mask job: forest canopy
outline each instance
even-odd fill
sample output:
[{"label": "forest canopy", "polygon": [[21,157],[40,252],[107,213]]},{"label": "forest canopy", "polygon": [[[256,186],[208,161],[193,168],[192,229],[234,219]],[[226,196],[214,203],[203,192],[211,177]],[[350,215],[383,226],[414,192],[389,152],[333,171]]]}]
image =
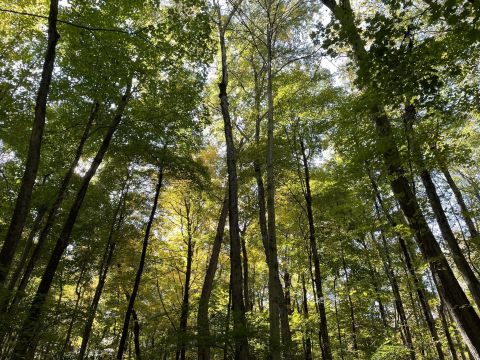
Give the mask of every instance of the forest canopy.
[{"label": "forest canopy", "polygon": [[167,1],[5,0],[0,8],[0,360],[67,359],[139,359],[404,360],[480,360],[480,126],[480,23],[480,0],[171,0]]}]

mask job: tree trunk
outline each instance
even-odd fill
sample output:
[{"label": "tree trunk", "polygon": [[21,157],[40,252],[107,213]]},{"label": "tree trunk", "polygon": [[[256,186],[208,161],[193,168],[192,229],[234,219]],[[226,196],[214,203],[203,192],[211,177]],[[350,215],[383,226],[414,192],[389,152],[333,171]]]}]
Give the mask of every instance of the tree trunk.
[{"label": "tree trunk", "polygon": [[198,349],[197,353],[198,357],[198,360],[210,360],[210,343],[209,320],[208,313],[210,297],[213,289],[213,284],[224,234],[225,227],[228,214],[228,194],[225,194],[216,230],[216,233],[208,266],[202,288],[197,315]]},{"label": "tree trunk", "polygon": [[[241,246],[239,232],[238,207],[238,189],[236,163],[236,158],[229,107],[227,91],[228,81],[227,56],[225,41],[225,27],[219,23],[219,36],[221,52],[221,80],[219,84],[219,94],[220,102],[224,124],[224,130],[226,142],[227,164],[229,197],[229,223],[230,245],[231,278],[232,294],[233,329],[235,345],[235,360],[247,360],[249,351],[248,347],[247,326],[245,311],[245,305],[243,299],[243,288],[241,254]],[[219,21],[221,21],[220,10],[218,8],[219,16]]]},{"label": "tree trunk", "polygon": [[[440,294],[444,297],[446,305],[454,318],[473,356],[480,359],[480,319],[459,284],[427,223],[416,198],[405,175],[405,171],[402,165],[400,154],[392,132],[390,121],[379,104],[374,103],[371,107],[371,115],[376,128],[378,140],[381,145],[383,158],[390,181],[391,188],[399,203],[401,209],[407,220],[425,259],[429,264]],[[356,27],[353,12],[348,1],[338,5],[334,0],[321,0],[331,10],[335,18],[339,21],[347,40],[351,45],[358,68],[358,74],[362,79],[367,78],[371,68],[370,57]]]},{"label": "tree trunk", "polygon": [[186,352],[186,347],[187,329],[189,309],[189,301],[190,287],[192,267],[194,246],[193,241],[191,214],[190,213],[191,207],[189,199],[185,199],[185,203],[187,226],[187,258],[184,289],[180,318],[179,329],[179,342],[176,354],[176,360],[185,360]]},{"label": "tree trunk", "polygon": [[245,231],[243,230],[242,229],[240,236],[241,241],[242,259],[243,274],[244,290],[244,299],[246,311],[250,311],[252,310],[252,306],[250,298],[249,283],[248,255],[246,247],[246,243],[244,235]]},{"label": "tree trunk", "polygon": [[107,131],[100,147],[90,167],[84,176],[80,187],[76,195],[55,246],[30,307],[27,313],[28,314],[20,330],[14,352],[11,360],[20,360],[31,359],[34,354],[37,340],[36,337],[41,326],[41,318],[45,301],[53,281],[54,276],[63,253],[69,243],[70,237],[72,231],[86,194],[90,182],[102,161],[107,151],[113,136],[119,125],[131,94],[131,79],[129,79],[126,90],[118,107],[114,118]]},{"label": "tree trunk", "polygon": [[71,335],[75,322],[76,322],[79,304],[83,294],[83,290],[81,290],[81,284],[86,268],[87,262],[85,261],[82,268],[78,279],[76,285],[75,289],[76,299],[73,314],[68,327],[66,336],[59,358],[63,359],[68,347],[70,344]]},{"label": "tree trunk", "polygon": [[443,353],[441,340],[439,338],[435,323],[430,306],[427,299],[424,285],[419,279],[413,265],[411,257],[410,252],[407,247],[405,240],[400,236],[398,236],[400,247],[404,257],[404,261],[418,296],[424,317],[432,339],[432,341],[436,349],[437,355],[439,360],[445,359],[444,353]]},{"label": "tree trunk", "polygon": [[139,264],[135,278],[133,288],[125,315],[123,327],[116,358],[119,360],[123,359],[123,356],[127,339],[130,320],[133,311],[135,301],[138,291],[145,263],[147,249],[152,225],[155,218],[155,214],[157,209],[159,195],[163,179],[163,167],[160,167],[158,173],[158,177],[152,206],[149,218],[146,227]]},{"label": "tree trunk", "polygon": [[[302,274],[301,278],[302,282],[302,305],[303,317],[306,323],[308,323],[309,312],[308,307],[307,292],[305,282],[305,278],[303,274]],[[305,343],[304,352],[305,360],[311,360],[313,359],[312,354],[312,347],[309,327],[307,326],[305,330],[305,334],[304,335],[305,339]]]},{"label": "tree trunk", "polygon": [[442,236],[445,240],[451,253],[451,255],[469,290],[476,305],[480,310],[480,284],[473,271],[467,261],[456,239],[450,226],[434,184],[429,171],[423,170],[420,175],[428,197],[429,201],[442,234]]},{"label": "tree trunk", "polygon": [[334,304],[335,312],[338,341],[339,341],[340,353],[341,359],[344,360],[344,354],[343,343],[340,325],[340,321],[338,313],[337,296],[337,291],[336,284],[338,277],[339,279],[338,269],[335,273],[335,276],[333,284],[334,298]]},{"label": "tree trunk", "polygon": [[447,323],[444,311],[445,311],[444,306],[442,301],[440,301],[440,305],[437,307],[439,316],[441,320],[442,325],[445,335],[450,353],[452,360],[458,360],[458,358],[453,340],[450,333],[448,324]]},{"label": "tree trunk", "polygon": [[63,178],[54,201],[48,213],[46,221],[40,233],[38,241],[24,271],[19,285],[14,298],[13,298],[10,311],[16,306],[23,297],[24,293],[36,264],[40,257],[51,229],[55,221],[57,213],[67,193],[68,187],[77,165],[83,152],[84,146],[88,138],[93,123],[97,116],[99,108],[99,103],[95,102],[92,106],[89,118],[75,152],[74,158]]},{"label": "tree trunk", "polygon": [[[443,360],[445,357],[442,349],[442,345],[438,335],[433,316],[427,299],[426,298],[425,288],[423,283],[418,277],[412,262],[412,256],[405,241],[402,236],[398,233],[398,241],[404,258],[404,262],[412,280],[418,296],[424,316],[426,322],[433,342],[437,352],[438,359]],[[383,213],[392,228],[394,228],[397,224],[385,207],[377,185],[369,169],[368,170],[368,175],[378,203],[377,210]]]},{"label": "tree trunk", "polygon": [[349,279],[346,263],[343,251],[343,248],[342,251],[342,264],[345,275],[345,286],[347,294],[347,297],[349,305],[351,325],[353,350],[356,354],[359,350],[358,345],[357,328],[353,303],[350,292],[350,288]]},{"label": "tree trunk", "polygon": [[469,231],[471,237],[474,241],[478,241],[479,234],[465,202],[463,196],[461,192],[450,173],[448,169],[445,166],[442,171],[454,195],[459,206],[464,220],[466,224]]},{"label": "tree trunk", "polygon": [[35,181],[39,166],[42,141],[45,123],[47,101],[54,67],[56,52],[56,45],[60,37],[57,31],[58,0],[51,0],[50,4],[48,20],[48,32],[47,45],[39,87],[37,92],[34,119],[29,144],[25,168],[15,206],[12,216],[0,254],[0,288],[5,287],[7,277],[19,242],[21,237],[28,213]]},{"label": "tree trunk", "polygon": [[134,347],[136,360],[141,360],[141,356],[140,337],[140,326],[137,314],[135,310],[136,309],[132,309],[132,318],[134,323],[133,328]]},{"label": "tree trunk", "polygon": [[47,205],[42,205],[38,210],[33,223],[23,251],[19,261],[11,277],[8,285],[8,289],[9,293],[14,290],[15,287],[30,254],[31,250],[34,245],[34,238],[38,231],[41,225],[43,219],[48,209]]},{"label": "tree trunk", "polygon": [[378,296],[376,300],[378,304],[380,316],[382,320],[382,323],[385,329],[389,328],[388,324],[387,315],[386,311],[380,296],[381,292],[381,285],[378,279],[380,278],[379,274],[373,266],[370,260],[369,255],[369,250],[366,243],[364,238],[360,238],[359,240],[362,245],[366,251],[367,255],[365,260],[368,267],[368,271],[371,277],[374,289],[375,292]]},{"label": "tree trunk", "polygon": [[[385,271],[389,279],[392,290],[394,297],[395,302],[395,306],[399,315],[401,324],[402,332],[404,334],[404,338],[405,345],[410,351],[410,358],[413,360],[415,359],[415,352],[413,342],[409,325],[407,319],[403,302],[400,293],[400,289],[398,283],[397,278],[394,272],[393,267],[392,261],[390,256],[387,242],[382,229],[381,231],[381,236],[383,247],[383,251],[379,248],[379,252],[385,255],[381,258],[384,262]],[[377,204],[375,202],[376,209],[378,214],[380,214]],[[375,241],[374,234],[372,234],[372,240]]]},{"label": "tree trunk", "polygon": [[310,177],[308,161],[305,146],[302,139],[300,139],[300,143],[302,155],[305,180],[305,191],[304,195],[305,199],[309,226],[309,233],[310,245],[315,274],[314,279],[317,296],[318,308],[320,320],[319,341],[321,347],[322,357],[325,360],[333,360],[328,332],[325,304],[323,291],[320,264],[317,246],[313,214],[312,201],[312,197],[310,187]]},{"label": "tree trunk", "polygon": [[92,301],[89,307],[83,332],[81,346],[79,351],[78,360],[83,360],[86,354],[87,347],[96,313],[106,280],[106,279],[116,246],[117,242],[114,236],[116,232],[121,228],[125,215],[125,198],[128,192],[128,186],[129,176],[128,174],[122,190],[122,196],[115,209],[113,219],[110,228],[107,243],[100,266],[99,278]]}]

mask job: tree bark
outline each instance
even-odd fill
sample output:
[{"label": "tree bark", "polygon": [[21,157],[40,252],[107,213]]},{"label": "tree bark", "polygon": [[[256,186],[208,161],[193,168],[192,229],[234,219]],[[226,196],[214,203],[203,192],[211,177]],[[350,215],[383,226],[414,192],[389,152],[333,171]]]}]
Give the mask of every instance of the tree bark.
[{"label": "tree bark", "polygon": [[150,234],[158,204],[158,200],[163,179],[163,165],[158,172],[158,177],[152,206],[149,218],[147,223],[141,251],[140,259],[135,278],[133,288],[125,315],[123,327],[116,358],[119,360],[123,359],[123,355],[125,350],[126,341],[127,341],[130,318],[134,309],[134,305],[140,284],[141,278],[143,273]]},{"label": "tree bark", "polygon": [[48,20],[48,32],[47,45],[39,87],[37,92],[34,119],[29,144],[25,168],[15,206],[12,216],[0,254],[0,288],[5,287],[6,281],[18,244],[20,240],[29,210],[33,189],[40,162],[40,155],[45,122],[47,101],[54,67],[56,52],[56,46],[60,36],[57,31],[58,0],[51,0],[50,4]]},{"label": "tree bark", "polygon": [[71,206],[70,210],[43,275],[33,300],[27,313],[28,314],[20,330],[15,348],[11,360],[20,360],[31,359],[34,354],[37,340],[36,337],[39,332],[41,324],[41,318],[45,301],[53,281],[54,276],[63,253],[69,242],[71,233],[82,205],[91,180],[102,161],[107,151],[114,134],[119,125],[131,94],[131,79],[129,79],[126,90],[120,102],[115,115],[104,137],[101,145],[90,167],[84,176],[80,187]]},{"label": "tree bark", "polygon": [[309,226],[309,233],[310,245],[315,274],[314,279],[317,296],[318,308],[320,320],[319,341],[321,347],[322,357],[325,360],[329,360],[333,359],[330,345],[330,341],[328,331],[325,303],[323,291],[319,257],[318,253],[315,229],[312,204],[312,198],[310,186],[310,172],[304,143],[302,139],[300,139],[300,144],[303,162],[305,181],[305,191],[304,195],[306,203],[306,207]]},{"label": "tree bark", "polygon": [[[373,103],[371,107],[372,118],[375,125],[378,139],[381,144],[383,158],[390,180],[391,188],[396,197],[413,233],[425,259],[429,263],[440,294],[444,297],[446,305],[457,323],[461,333],[473,356],[480,359],[480,319],[467,298],[448,263],[427,223],[422,211],[406,177],[397,145],[394,138],[389,118],[383,113],[382,106],[378,103]],[[358,68],[358,75],[363,79],[367,78],[371,67],[369,56],[355,24],[353,12],[348,1],[343,1],[341,5],[337,5],[334,0],[321,0],[332,12],[334,17],[339,21],[347,41],[351,45]]]},{"label": "tree bark", "polygon": [[213,289],[213,284],[224,234],[225,227],[228,214],[228,195],[226,192],[223,202],[216,230],[216,233],[208,266],[202,288],[197,315],[198,347],[197,354],[198,360],[210,360],[210,341],[209,320],[208,313],[210,297]]},{"label": "tree bark", "polygon": [[225,39],[225,26],[220,24],[222,20],[219,5],[217,4],[219,27],[219,37],[221,52],[221,80],[219,84],[219,95],[222,114],[224,125],[224,130],[226,142],[227,164],[229,197],[229,223],[230,245],[231,278],[232,296],[233,329],[235,346],[235,360],[247,360],[249,351],[248,347],[247,326],[243,293],[242,265],[241,260],[241,246],[239,232],[238,199],[238,190],[235,147],[234,144],[227,92],[228,80],[227,55]]}]

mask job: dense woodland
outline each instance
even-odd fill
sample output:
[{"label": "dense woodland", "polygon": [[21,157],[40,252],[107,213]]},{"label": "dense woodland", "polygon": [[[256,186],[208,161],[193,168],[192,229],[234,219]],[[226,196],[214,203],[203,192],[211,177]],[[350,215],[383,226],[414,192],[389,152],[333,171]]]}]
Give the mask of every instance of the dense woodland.
[{"label": "dense woodland", "polygon": [[0,11],[0,359],[196,359],[349,360],[480,359],[480,62],[480,0],[150,0],[3,0]]}]

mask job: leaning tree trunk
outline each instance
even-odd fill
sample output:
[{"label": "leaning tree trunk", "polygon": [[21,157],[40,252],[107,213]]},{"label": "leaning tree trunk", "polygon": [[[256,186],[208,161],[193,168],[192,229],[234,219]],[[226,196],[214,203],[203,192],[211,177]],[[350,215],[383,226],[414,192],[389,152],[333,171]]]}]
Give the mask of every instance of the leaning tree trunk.
[{"label": "leaning tree trunk", "polygon": [[210,360],[210,337],[208,311],[210,298],[213,288],[213,284],[224,234],[225,227],[228,214],[228,196],[226,193],[222,206],[216,230],[216,233],[209,262],[202,287],[197,316],[198,347],[197,354],[198,360]]},{"label": "leaning tree trunk", "polygon": [[442,325],[445,335],[450,353],[452,360],[458,360],[458,358],[454,342],[453,341],[446,318],[445,313],[445,308],[441,299],[440,300],[440,304],[437,308]]},{"label": "leaning tree trunk", "polygon": [[[480,319],[463,291],[430,229],[406,176],[402,163],[401,158],[392,130],[391,124],[380,103],[372,103],[371,110],[372,119],[376,128],[377,138],[381,146],[384,164],[386,166],[392,190],[399,202],[401,209],[407,220],[425,259],[429,264],[439,292],[443,297],[448,308],[455,320],[473,356],[480,359]],[[339,22],[347,41],[351,45],[358,68],[358,75],[363,78],[368,78],[371,66],[370,56],[366,50],[362,39],[355,24],[354,14],[348,1],[343,1],[340,6],[333,0],[322,0]]]},{"label": "leaning tree trunk", "polygon": [[37,340],[37,335],[41,326],[41,319],[45,302],[53,281],[54,276],[62,256],[69,242],[72,231],[87,191],[91,180],[101,163],[107,151],[114,134],[119,125],[131,94],[131,79],[129,79],[126,90],[120,102],[115,115],[104,137],[101,145],[87,172],[84,176],[80,187],[76,195],[54,248],[51,256],[31,304],[19,333],[16,345],[11,360],[21,360],[30,359],[34,356]]},{"label": "leaning tree trunk", "polygon": [[154,220],[163,179],[163,166],[159,168],[157,184],[156,185],[154,198],[149,218],[147,224],[143,241],[139,264],[135,278],[132,292],[130,296],[128,306],[125,314],[123,327],[116,358],[119,360],[123,359],[123,356],[128,335],[128,331],[130,322],[130,318],[132,314],[141,279],[143,272],[151,229]]},{"label": "leaning tree trunk", "polygon": [[[417,293],[421,305],[425,320],[427,323],[432,340],[436,349],[439,360],[443,360],[445,357],[443,351],[441,342],[439,338],[430,306],[426,297],[425,288],[423,283],[418,277],[412,262],[412,256],[404,239],[399,233],[397,237],[404,258],[404,262],[407,268]],[[382,212],[388,222],[393,228],[397,225],[391,214],[387,211],[377,185],[371,173],[370,169],[367,169],[368,175],[376,198],[378,202],[377,210]]]},{"label": "leaning tree trunk", "polygon": [[75,289],[76,299],[72,317],[70,321],[64,343],[61,350],[59,358],[63,359],[68,347],[70,344],[71,336],[73,328],[78,316],[78,308],[83,294],[86,286],[82,286],[82,282],[83,278],[86,268],[87,263],[88,262],[84,261],[80,274],[77,281]]},{"label": "leaning tree trunk", "polygon": [[442,234],[442,236],[446,241],[454,262],[462,276],[469,290],[476,305],[480,310],[480,284],[464,255],[456,239],[450,226],[446,215],[442,206],[441,201],[438,195],[433,181],[429,172],[425,170],[423,170],[420,175],[428,197],[429,201]]},{"label": "leaning tree trunk", "polygon": [[[382,229],[381,231],[381,237],[382,241],[383,249],[378,249],[381,255],[383,252],[382,260],[384,264],[384,268],[390,283],[394,297],[395,305],[400,318],[401,326],[402,330],[403,338],[405,345],[410,351],[410,358],[413,360],[415,359],[415,353],[410,328],[408,324],[407,317],[405,311],[404,305],[400,294],[400,290],[397,279],[393,269],[393,264],[390,256],[387,242]],[[371,234],[373,242],[377,242],[375,240],[374,234]],[[379,210],[375,202],[377,213],[379,213]]]},{"label": "leaning tree trunk", "polygon": [[51,0],[50,5],[48,21],[48,32],[47,47],[45,55],[41,77],[36,99],[34,120],[30,137],[25,168],[16,202],[12,216],[0,254],[0,288],[3,288],[10,269],[15,252],[21,237],[29,209],[34,185],[40,162],[40,155],[46,115],[46,108],[55,60],[57,43],[60,36],[57,31],[58,0]]},{"label": "leaning tree trunk", "polygon": [[9,311],[12,311],[25,294],[25,290],[29,282],[32,273],[41,255],[51,229],[55,221],[57,213],[67,193],[68,187],[83,152],[83,149],[90,133],[90,130],[97,116],[99,109],[99,103],[95,102],[92,107],[88,120],[75,152],[74,158],[63,178],[53,203],[48,212],[46,221],[40,233],[37,243],[23,273],[21,280],[11,304]]},{"label": "leaning tree trunk", "polygon": [[[238,189],[236,163],[236,158],[229,107],[227,91],[228,81],[227,56],[225,41],[225,27],[219,23],[219,36],[221,52],[221,80],[219,84],[219,95],[224,127],[226,142],[227,164],[229,197],[229,223],[230,245],[231,279],[232,297],[233,329],[235,348],[235,360],[247,360],[249,351],[248,347],[247,326],[245,311],[245,305],[243,299],[243,288],[241,254],[241,248],[239,230],[238,201]],[[219,21],[221,21],[220,10],[218,7],[219,17]]]},{"label": "leaning tree trunk", "polygon": [[319,342],[321,347],[322,357],[325,360],[329,360],[333,359],[329,340],[327,321],[321,274],[319,257],[318,253],[315,229],[312,204],[312,198],[310,186],[310,172],[304,143],[302,139],[300,139],[300,144],[303,162],[304,172],[305,191],[304,195],[305,199],[309,226],[309,233],[310,245],[315,274],[314,279],[317,296],[317,305],[320,319],[319,338]]},{"label": "leaning tree trunk", "polygon": [[479,241],[479,234],[474,223],[461,192],[450,173],[448,169],[445,166],[442,171],[454,195],[459,206],[464,220],[466,224],[470,234],[471,238],[475,241]]},{"label": "leaning tree trunk", "polygon": [[[44,216],[49,208],[45,205],[43,205],[38,209],[34,220],[22,254],[14,272],[13,272],[8,285],[8,292],[11,293],[14,289],[23,270],[34,245],[34,238],[41,226]],[[5,305],[8,306],[8,304]]]}]

